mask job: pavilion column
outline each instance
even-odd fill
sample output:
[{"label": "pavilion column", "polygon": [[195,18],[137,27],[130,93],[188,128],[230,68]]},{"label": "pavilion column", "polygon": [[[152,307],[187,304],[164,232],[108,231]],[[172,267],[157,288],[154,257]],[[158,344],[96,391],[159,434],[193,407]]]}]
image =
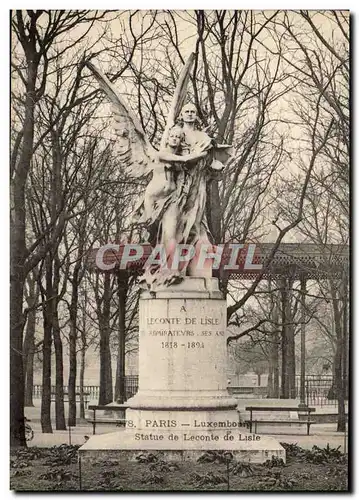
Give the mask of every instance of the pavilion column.
[{"label": "pavilion column", "polygon": [[304,406],[306,405],[305,388],[306,356],[305,348],[306,340],[306,326],[305,322],[306,318],[305,309],[306,282],[307,281],[305,276],[302,276],[300,280],[300,299],[301,311],[300,326],[301,324],[300,332],[301,334],[300,339],[301,343],[300,356],[300,405]]},{"label": "pavilion column", "polygon": [[285,399],[289,398],[288,373],[288,358],[287,351],[288,353],[287,338],[287,329],[286,325],[287,321],[288,301],[288,282],[285,278],[281,280],[281,317],[282,327],[281,350],[282,357],[281,376],[281,398]]},{"label": "pavilion column", "polygon": [[[280,398],[280,386],[279,382],[280,378],[280,364],[279,353],[280,347],[279,322],[280,324],[279,315],[280,306],[278,302],[279,297],[276,291],[272,289],[272,285],[271,278],[269,278],[269,284],[268,289],[270,293],[271,301],[271,316],[270,316],[272,324],[271,328],[272,332],[272,340],[270,350],[270,355],[268,387],[267,398]],[[278,288],[278,284],[276,280],[274,288]]]},{"label": "pavilion column", "polygon": [[282,337],[281,341],[282,357],[281,386],[281,399],[295,399],[296,395],[295,378],[295,353],[294,328],[291,307],[291,294],[293,283],[293,277],[288,278],[284,278],[281,280],[282,324]]},{"label": "pavilion column", "polygon": [[273,342],[274,361],[273,382],[273,390],[275,398],[279,398],[280,394],[279,379],[279,351],[280,341],[278,327],[278,305],[276,302],[275,306],[274,317],[275,327]]}]

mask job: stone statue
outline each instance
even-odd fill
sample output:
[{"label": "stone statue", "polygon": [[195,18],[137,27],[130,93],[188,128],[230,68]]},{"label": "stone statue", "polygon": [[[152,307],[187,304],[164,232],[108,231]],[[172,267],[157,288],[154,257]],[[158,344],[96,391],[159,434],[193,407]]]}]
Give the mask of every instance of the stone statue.
[{"label": "stone statue", "polygon": [[[220,174],[229,155],[230,146],[216,144],[200,127],[196,107],[191,104],[184,104],[190,69],[194,58],[193,53],[183,69],[178,82],[159,151],[152,147],[139,122],[123,98],[119,96],[111,82],[96,68],[90,62],[86,63],[93,73],[113,105],[115,124],[118,137],[119,161],[131,169],[132,175],[141,176],[152,172],[152,177],[145,191],[144,197],[136,208],[133,217],[134,222],[147,230],[148,240],[152,246],[162,245],[170,262],[176,244],[197,245],[203,243],[210,244],[205,216],[206,200],[206,184],[214,177]],[[150,287],[157,283],[164,283],[168,285],[181,281],[186,274],[194,275],[198,272],[190,262],[178,269],[164,269],[159,266],[153,266],[145,271],[141,282]]]}]

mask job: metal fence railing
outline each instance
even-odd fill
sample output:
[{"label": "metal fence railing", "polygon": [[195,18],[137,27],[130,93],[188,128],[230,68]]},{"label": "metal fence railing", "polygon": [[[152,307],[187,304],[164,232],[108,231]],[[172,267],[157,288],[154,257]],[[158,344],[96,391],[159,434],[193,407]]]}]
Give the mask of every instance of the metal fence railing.
[{"label": "metal fence railing", "polygon": [[[333,377],[327,375],[323,376],[313,375],[307,375],[305,378],[305,391],[306,401],[307,405],[312,406],[326,406],[328,405],[337,406],[338,403],[335,395],[333,389]],[[296,390],[297,398],[301,397],[300,396],[300,376],[296,376]]]},{"label": "metal fence railing", "polygon": [[[330,405],[337,406],[338,403],[333,390],[333,376],[306,375],[305,380],[305,387],[306,403],[310,406],[323,406]],[[267,387],[234,387],[228,386],[229,393],[243,394],[252,393],[258,397],[266,397]],[[130,375],[125,377],[125,387],[126,401],[138,391],[138,375]],[[89,400],[98,400],[99,396],[99,385],[86,385],[83,389],[89,396]],[[42,392],[42,385],[33,385],[33,395],[34,399],[40,399]],[[296,375],[296,396],[299,400],[300,394],[300,376]],[[64,392],[68,393],[68,386],[64,386]],[[80,393],[80,387],[76,385],[76,392]],[[55,386],[52,386],[52,392],[55,393]]]},{"label": "metal fence railing", "polygon": [[[133,396],[138,390],[138,376],[136,375],[125,376],[125,388],[126,400]],[[99,385],[85,385],[82,390],[89,395],[89,400],[99,400]],[[40,399],[42,394],[42,385],[36,383],[33,387],[33,399]],[[64,393],[68,393],[68,386],[66,385],[62,388],[64,388]],[[51,392],[55,394],[55,386],[51,386]],[[80,393],[80,386],[76,386],[76,393]]]},{"label": "metal fence railing", "polygon": [[135,394],[137,393],[138,389],[138,375],[131,375],[125,377],[125,388],[126,400],[127,400]]}]

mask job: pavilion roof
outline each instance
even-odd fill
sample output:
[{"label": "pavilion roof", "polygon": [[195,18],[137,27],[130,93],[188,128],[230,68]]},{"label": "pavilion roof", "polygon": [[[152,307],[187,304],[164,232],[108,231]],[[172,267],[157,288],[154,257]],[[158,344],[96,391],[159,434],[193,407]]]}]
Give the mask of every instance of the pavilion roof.
[{"label": "pavilion roof", "polygon": [[[348,269],[350,258],[348,245],[342,245],[332,244],[320,246],[312,243],[281,243],[277,249],[273,258],[263,274],[263,279],[290,277],[297,280],[304,276],[308,279],[324,279],[329,276],[335,277],[341,275],[343,271]],[[264,267],[275,244],[275,243],[259,243],[260,262]],[[258,272],[250,272],[239,269],[240,270],[229,273],[229,279],[253,279],[257,276]]]}]

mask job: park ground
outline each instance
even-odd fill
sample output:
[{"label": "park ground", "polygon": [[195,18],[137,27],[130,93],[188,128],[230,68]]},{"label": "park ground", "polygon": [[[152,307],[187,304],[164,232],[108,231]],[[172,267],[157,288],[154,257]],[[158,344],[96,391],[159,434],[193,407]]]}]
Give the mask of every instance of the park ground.
[{"label": "park ground", "polygon": [[[92,434],[92,426],[84,420],[79,420],[77,426],[66,431],[55,431],[51,434],[41,433],[39,401],[35,401],[35,408],[26,408],[26,415],[31,421],[31,425],[34,431],[34,438],[29,444],[29,449],[12,451],[10,459],[10,488],[19,491],[37,491],[72,490],[103,491],[107,490],[124,491],[229,491],[278,491],[282,490],[299,491],[348,491],[348,439],[345,434],[336,432],[336,424],[313,424],[310,437],[305,435],[304,426],[301,434],[279,434],[281,428],[274,429],[272,435],[287,448],[287,462],[286,466],[276,461],[271,461],[265,465],[253,465],[239,464],[219,456],[203,456],[201,463],[182,462],[175,464],[162,461],[160,456],[154,456],[147,454],[138,457],[138,462],[129,462],[118,460],[99,460],[93,463],[86,463],[79,469],[77,450]],[[97,434],[117,431],[121,430],[111,425],[102,424],[95,429]],[[329,411],[318,407],[318,411]]]}]

